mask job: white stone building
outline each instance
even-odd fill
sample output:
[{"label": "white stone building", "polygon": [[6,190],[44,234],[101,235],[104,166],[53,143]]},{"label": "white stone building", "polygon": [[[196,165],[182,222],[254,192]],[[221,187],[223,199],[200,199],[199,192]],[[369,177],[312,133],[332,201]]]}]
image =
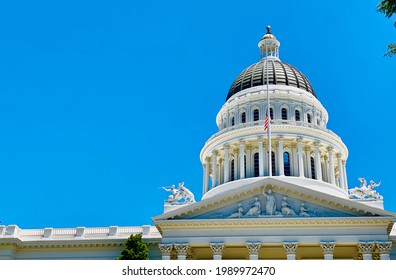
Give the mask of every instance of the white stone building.
[{"label": "white stone building", "polygon": [[[279,59],[279,42],[269,30],[259,42],[260,60],[245,69],[232,83],[225,101],[216,118],[219,131],[210,137],[203,147],[200,156],[203,167],[203,199],[196,203],[188,189],[179,188],[169,189],[172,193],[164,207],[164,213],[153,218],[155,226],[92,228],[23,230],[14,225],[0,228],[0,259],[113,259],[121,253],[123,241],[133,233],[142,233],[145,240],[149,245],[151,259],[337,259],[396,259],[396,229],[393,225],[396,214],[383,210],[383,199],[374,188],[377,184],[361,179],[361,187],[348,191],[346,168],[348,150],[338,135],[326,128],[329,115],[318,99],[314,90],[307,78],[296,68]],[[267,114],[271,117],[268,128],[264,129]]]}]

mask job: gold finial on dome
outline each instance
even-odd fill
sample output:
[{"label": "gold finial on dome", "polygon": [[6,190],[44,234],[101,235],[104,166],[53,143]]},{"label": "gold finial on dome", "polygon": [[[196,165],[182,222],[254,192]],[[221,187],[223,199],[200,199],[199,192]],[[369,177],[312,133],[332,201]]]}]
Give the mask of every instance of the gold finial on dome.
[{"label": "gold finial on dome", "polygon": [[264,39],[275,39],[276,41],[276,37],[270,32],[271,28],[272,27],[268,25],[266,28],[267,29],[267,33],[261,38]]}]

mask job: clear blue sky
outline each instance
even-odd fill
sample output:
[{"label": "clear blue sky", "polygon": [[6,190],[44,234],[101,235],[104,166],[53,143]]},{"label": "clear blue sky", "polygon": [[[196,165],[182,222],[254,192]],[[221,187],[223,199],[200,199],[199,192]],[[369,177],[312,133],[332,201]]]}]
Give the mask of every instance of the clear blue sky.
[{"label": "clear blue sky", "polygon": [[224,101],[233,79],[244,69],[259,59],[257,44],[269,23],[281,44],[280,58],[303,72],[313,85],[318,97],[329,113],[328,127],[341,137],[349,149],[347,172],[350,187],[358,185],[357,176],[382,182],[378,190],[385,198],[385,209],[396,212],[396,194],[394,170],[394,119],[396,58],[383,57],[387,43],[396,42],[396,29],[392,28],[393,21],[376,12],[377,1],[223,1],[3,1],[0,6],[0,217],[2,224],[17,224],[23,228],[129,225],[152,224],[151,217],[162,213],[164,200],[168,194],[158,188],[184,181],[200,200],[202,187],[202,168],[198,155],[206,140],[216,131],[215,118]]}]

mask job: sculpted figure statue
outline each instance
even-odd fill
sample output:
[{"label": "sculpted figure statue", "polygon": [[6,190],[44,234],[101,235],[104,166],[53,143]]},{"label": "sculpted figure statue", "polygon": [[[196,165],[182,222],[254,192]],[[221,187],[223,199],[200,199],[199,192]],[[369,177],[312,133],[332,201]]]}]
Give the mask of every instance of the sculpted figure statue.
[{"label": "sculpted figure statue", "polygon": [[[194,196],[192,192],[184,186],[184,182],[180,183],[179,183],[178,187],[180,187],[176,190],[175,185],[173,185],[169,188],[161,187],[166,191],[173,193],[167,197],[169,198],[164,203],[175,204],[190,203],[195,202]],[[182,199],[184,199],[184,202],[179,203],[178,201]]]},{"label": "sculpted figure statue", "polygon": [[261,204],[258,197],[255,197],[255,200],[252,206],[248,211],[246,215],[247,216],[257,216],[261,214]]},{"label": "sculpted figure statue", "polygon": [[287,197],[285,196],[284,195],[283,200],[281,204],[281,213],[284,215],[296,215],[296,213],[294,211],[291,207],[287,200]]},{"label": "sculpted figure statue", "polygon": [[244,210],[241,203],[239,203],[238,206],[237,212],[234,213],[229,216],[229,218],[241,218],[243,216],[243,212]]},{"label": "sculpted figure statue", "polygon": [[272,194],[272,190],[270,189],[268,189],[263,191],[263,194],[266,200],[266,207],[265,205],[266,211],[266,215],[274,215],[275,213],[276,207],[276,203],[274,195]]},{"label": "sculpted figure statue", "polygon": [[195,202],[195,198],[193,193],[187,188],[184,186],[184,182],[180,183],[179,184],[179,192],[181,192],[183,197],[184,198],[186,202]]},{"label": "sculpted figure statue", "polygon": [[306,208],[305,209],[305,204],[303,203],[301,203],[300,212],[300,216],[305,217],[309,217],[310,215],[306,212],[310,209]]},{"label": "sculpted figure statue", "polygon": [[360,182],[360,186],[349,190],[349,198],[368,199],[372,198],[376,199],[380,199],[384,198],[373,188],[380,186],[381,182],[377,184],[373,181],[371,179],[369,186],[367,186],[367,183],[365,179],[359,177],[358,179]]}]

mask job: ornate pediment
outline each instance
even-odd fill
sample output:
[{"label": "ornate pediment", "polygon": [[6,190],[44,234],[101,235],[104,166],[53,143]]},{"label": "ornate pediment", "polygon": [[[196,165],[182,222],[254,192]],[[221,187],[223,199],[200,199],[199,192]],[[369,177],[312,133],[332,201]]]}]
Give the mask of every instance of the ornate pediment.
[{"label": "ornate pediment", "polygon": [[313,202],[307,201],[300,198],[293,197],[274,191],[272,187],[265,187],[262,192],[240,200],[236,200],[234,203],[197,215],[190,215],[183,218],[202,219],[229,219],[252,218],[277,218],[286,217],[290,218],[309,217],[347,217],[356,216],[356,213],[351,213],[335,210]]},{"label": "ornate pediment", "polygon": [[266,179],[225,192],[164,214],[154,218],[154,220],[182,220],[223,219],[227,220],[232,219],[250,219],[263,218],[267,219],[278,218],[293,218],[298,219],[314,217],[320,218],[331,217],[368,217],[372,216],[395,217],[393,213],[365,205],[350,199],[323,193],[315,190],[309,189],[301,185],[294,184],[273,178],[266,178]]}]

